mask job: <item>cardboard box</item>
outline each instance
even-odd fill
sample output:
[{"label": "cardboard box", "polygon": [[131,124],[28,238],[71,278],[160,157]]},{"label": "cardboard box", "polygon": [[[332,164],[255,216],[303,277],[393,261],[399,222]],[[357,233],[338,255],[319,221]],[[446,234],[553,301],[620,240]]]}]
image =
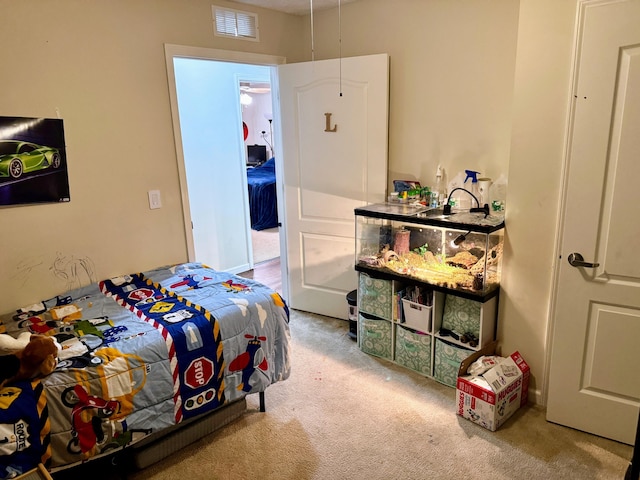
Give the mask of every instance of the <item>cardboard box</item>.
[{"label": "cardboard box", "polygon": [[[461,364],[460,373],[457,382],[456,396],[457,400],[457,414],[494,432],[522,406],[528,402],[528,390],[530,373],[528,364],[517,351],[486,372],[481,376],[474,376],[466,375],[467,368],[474,361],[482,355],[492,354],[480,351],[468,358]],[[494,347],[493,343],[490,347]]]}]

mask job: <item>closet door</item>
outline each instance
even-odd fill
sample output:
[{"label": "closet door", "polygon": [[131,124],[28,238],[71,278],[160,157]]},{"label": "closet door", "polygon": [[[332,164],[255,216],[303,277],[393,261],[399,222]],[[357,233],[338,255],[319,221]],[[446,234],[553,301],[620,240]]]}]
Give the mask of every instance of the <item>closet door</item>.
[{"label": "closet door", "polygon": [[559,262],[547,409],[547,420],[628,444],[634,443],[640,400],[640,381],[636,363],[640,330],[640,259],[636,253],[640,228],[638,179],[640,175],[640,28],[640,2],[635,0],[581,3],[570,140],[569,164],[564,203],[561,258]]}]

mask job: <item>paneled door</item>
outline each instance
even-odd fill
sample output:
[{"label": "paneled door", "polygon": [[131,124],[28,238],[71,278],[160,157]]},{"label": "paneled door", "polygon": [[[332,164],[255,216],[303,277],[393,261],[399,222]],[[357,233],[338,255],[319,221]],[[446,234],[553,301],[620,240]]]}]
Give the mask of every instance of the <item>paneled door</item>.
[{"label": "paneled door", "polygon": [[640,372],[638,368],[640,331],[640,257],[637,253],[640,242],[640,189],[638,184],[640,173],[640,0],[618,0],[614,1],[583,1],[580,5],[569,151],[561,232],[561,258],[558,266],[557,291],[553,317],[553,333],[547,406],[547,420],[629,444],[634,442],[640,399]]},{"label": "paneled door", "polygon": [[357,286],[354,268],[355,248],[354,208],[385,200],[387,173],[388,82],[389,68],[388,55],[376,55],[281,65],[278,69],[281,116],[286,250],[287,274],[283,281],[288,282],[289,302],[292,308],[346,319],[348,311],[345,295]]}]

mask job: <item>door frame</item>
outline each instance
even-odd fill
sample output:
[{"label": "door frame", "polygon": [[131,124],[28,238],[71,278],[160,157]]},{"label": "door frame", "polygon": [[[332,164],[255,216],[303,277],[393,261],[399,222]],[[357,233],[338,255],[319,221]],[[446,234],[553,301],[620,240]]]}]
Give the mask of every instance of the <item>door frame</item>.
[{"label": "door frame", "polygon": [[[286,57],[216,49],[203,47],[197,47],[173,44],[164,44],[166,65],[175,145],[183,215],[185,237],[187,248],[188,261],[195,261],[195,247],[192,229],[192,220],[187,183],[186,167],[183,151],[183,145],[178,108],[177,93],[173,58],[184,58],[267,66],[272,67],[271,72],[272,98],[274,99],[273,122],[275,130],[279,132],[280,120],[279,95],[277,89],[277,66],[286,63]],[[279,148],[280,142],[277,142],[275,150],[277,202],[279,218],[284,219],[282,197],[282,177],[278,172],[282,172],[282,158]],[[284,278],[287,266],[282,254],[286,249],[286,239],[283,233],[283,229],[280,229],[281,274]],[[283,282],[283,298],[288,299],[288,290],[285,282]]]}]

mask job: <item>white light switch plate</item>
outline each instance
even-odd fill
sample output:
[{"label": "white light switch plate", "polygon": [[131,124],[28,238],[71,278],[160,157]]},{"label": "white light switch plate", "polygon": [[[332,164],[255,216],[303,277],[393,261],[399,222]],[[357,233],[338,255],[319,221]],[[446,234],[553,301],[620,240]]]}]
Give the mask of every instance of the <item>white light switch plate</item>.
[{"label": "white light switch plate", "polygon": [[160,191],[158,190],[150,190],[149,192],[148,190],[149,205],[150,209],[157,209],[162,207],[161,196]]}]

